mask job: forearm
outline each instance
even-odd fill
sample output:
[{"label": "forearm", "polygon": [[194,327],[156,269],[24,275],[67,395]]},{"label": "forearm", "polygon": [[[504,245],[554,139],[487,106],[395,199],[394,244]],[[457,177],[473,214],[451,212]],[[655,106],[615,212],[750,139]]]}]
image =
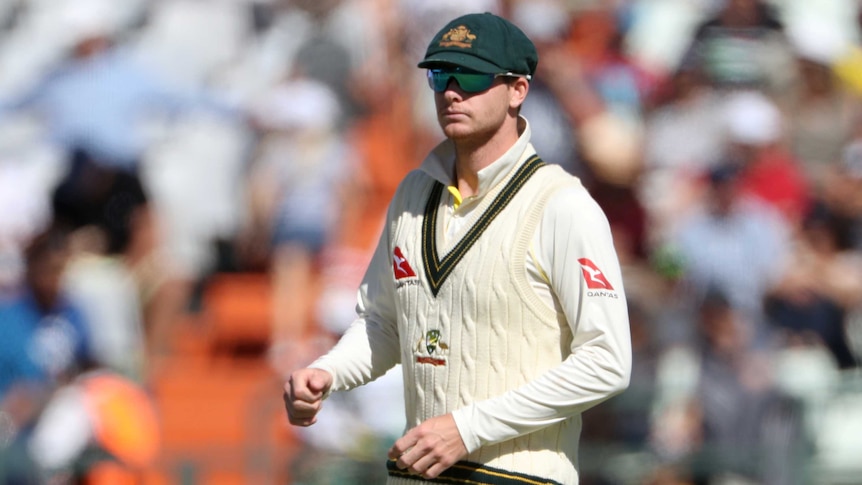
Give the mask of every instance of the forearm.
[{"label": "forearm", "polygon": [[470,453],[480,447],[504,441],[533,432],[581,413],[622,391],[628,386],[630,374],[625,356],[617,353],[609,346],[600,345],[582,348],[567,358],[564,362],[521,387],[494,398],[469,405],[453,412],[460,434]]},{"label": "forearm", "polygon": [[334,377],[332,391],[348,390],[368,383],[384,374],[400,361],[399,345],[397,335],[384,330],[378,325],[370,323],[363,319],[357,319],[348,329],[335,346],[326,354],[314,361],[310,366],[328,371]]}]

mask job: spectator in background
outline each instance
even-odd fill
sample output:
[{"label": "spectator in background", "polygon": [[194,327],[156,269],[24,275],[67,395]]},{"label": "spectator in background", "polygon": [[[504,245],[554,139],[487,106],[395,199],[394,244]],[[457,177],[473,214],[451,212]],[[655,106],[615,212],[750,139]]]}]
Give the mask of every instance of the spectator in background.
[{"label": "spectator in background", "polygon": [[[18,152],[6,153],[0,147],[0,295],[12,290],[22,281],[24,272],[23,249],[28,241],[45,227],[52,217],[50,200],[53,186],[61,175],[61,163],[55,156],[43,156],[46,152],[38,149],[28,152],[36,155],[27,157],[26,149]],[[0,133],[0,139],[5,137]]]},{"label": "spectator in background", "polygon": [[635,182],[641,170],[642,124],[642,106],[652,87],[652,79],[622,51],[623,25],[614,6],[597,3],[573,8],[569,16],[569,24],[563,50],[552,51],[546,80],[560,97],[576,128],[579,152],[586,170],[584,181],[594,195],[608,186],[629,187]]},{"label": "spectator in background", "polygon": [[243,238],[245,245],[267,240],[263,258],[272,272],[276,302],[273,347],[276,367],[285,373],[296,365],[295,359],[303,363],[303,353],[320,351],[304,344],[314,333],[314,301],[318,294],[319,259],[324,249],[331,241],[340,219],[339,208],[349,203],[343,199],[347,184],[355,178],[355,160],[339,126],[342,113],[336,95],[324,83],[306,78],[290,78],[261,97],[254,112],[256,122],[262,134],[249,178],[250,212],[250,226]]},{"label": "spectator in background", "polygon": [[850,48],[849,42],[844,42],[834,26],[822,21],[809,20],[790,26],[788,33],[796,55],[796,81],[791,91],[778,99],[786,115],[789,147],[802,166],[806,177],[817,194],[822,194],[828,173],[840,159],[843,146],[853,134],[854,124],[860,116],[860,100],[838,78],[833,66]]},{"label": "spectator in background", "polygon": [[846,326],[848,312],[862,303],[862,260],[858,252],[850,251],[847,226],[824,205],[818,204],[808,214],[797,237],[791,255],[793,264],[788,266],[786,274],[770,296],[767,306],[767,312],[772,324],[785,333],[785,341],[788,346],[807,345],[826,348],[831,354],[837,367],[844,369],[856,367],[858,362],[849,345]]},{"label": "spectator in background", "polygon": [[580,62],[586,79],[602,100],[607,109],[628,123],[640,124],[645,103],[654,88],[655,80],[652,75],[632,58],[626,55],[623,40],[626,34],[626,7],[599,2],[586,2],[584,5],[573,7],[569,16],[568,34],[566,42],[572,56]]},{"label": "spectator in background", "polygon": [[123,374],[139,378],[143,376],[143,353],[161,346],[158,335],[180,309],[184,292],[174,282],[174,277],[162,255],[157,234],[158,215],[142,182],[136,173],[104,165],[94,159],[88,151],[77,149],[72,153],[72,165],[68,174],[53,190],[51,203],[54,218],[74,231],[75,246],[66,283],[70,292],[78,295],[91,322],[100,331],[95,337],[97,350],[104,362]]},{"label": "spectator in background", "polygon": [[717,11],[698,26],[694,32],[688,55],[701,65],[710,83],[720,89],[762,89],[768,92],[774,92],[784,88],[788,78],[785,74],[792,62],[792,55],[785,36],[784,27],[772,6],[763,0],[728,0],[722,3]]},{"label": "spectator in background", "polygon": [[732,162],[722,162],[710,169],[706,176],[706,186],[702,204],[694,208],[680,224],[670,243],[678,250],[684,266],[684,276],[692,301],[702,298],[711,287],[723,293],[735,310],[741,312],[754,327],[752,331],[757,338],[767,337],[763,315],[763,300],[778,282],[784,271],[788,255],[788,227],[781,217],[770,207],[742,192],[740,184],[741,168]]},{"label": "spectator in background", "polygon": [[77,148],[72,154],[72,165],[68,174],[53,190],[51,204],[54,219],[73,229],[74,248],[63,283],[68,291],[78,299],[93,328],[94,350],[101,363],[124,375],[139,380],[144,378],[145,355],[150,351],[157,351],[164,345],[159,334],[181,308],[185,293],[177,284],[160,250],[160,242],[157,235],[158,215],[144,185],[136,173],[103,165],[92,157],[91,153]]},{"label": "spectator in background", "polygon": [[94,248],[103,253],[114,255],[124,253],[135,241],[135,235],[145,222],[149,199],[144,186],[135,173],[117,169],[105,165],[88,150],[77,148],[70,153],[71,166],[66,178],[52,191],[52,206],[54,217],[74,229],[87,227],[95,230]]},{"label": "spectator in background", "polygon": [[[309,31],[303,42],[299,47],[293,65],[295,70],[300,71],[304,77],[323,83],[334,93],[345,119],[355,116],[358,106],[351,88],[351,80],[358,65],[359,57],[367,53],[355,51],[365,46],[360,35],[350,39],[349,33],[357,34],[357,30],[339,30],[331,27],[338,24],[339,14],[348,10],[346,6],[350,3],[339,0],[302,0],[292,2],[309,16]],[[342,29],[348,24],[341,24]]]},{"label": "spectator in background", "polygon": [[62,276],[70,256],[69,232],[62,227],[52,226],[32,240],[26,250],[26,274],[24,283],[15,296],[0,302],[0,405],[0,409],[13,412],[13,419],[20,430],[29,426],[40,410],[44,400],[56,387],[68,381],[92,365],[90,330],[80,307],[68,298],[62,289]]},{"label": "spectator in background", "polygon": [[707,79],[701,65],[690,59],[684,59],[675,71],[669,75],[651,100],[651,109],[645,114],[644,155],[644,169],[637,186],[639,196],[648,214],[649,239],[654,242],[661,240],[674,230],[675,226],[697,197],[698,178],[724,149],[724,133],[720,117],[716,115],[720,108],[721,97]]},{"label": "spectator in background", "polygon": [[[673,368],[660,364],[660,370],[676,374],[676,379],[669,375],[659,376],[660,381],[682,383],[678,388],[664,387],[656,402],[658,407],[652,429],[655,448],[663,460],[684,466],[695,483],[709,483],[719,477],[736,476],[743,480],[754,480],[758,483],[791,483],[795,477],[802,425],[799,405],[776,388],[771,370],[774,349],[759,345],[745,314],[736,310],[721,290],[710,288],[698,302],[694,320],[696,339],[685,351],[689,356],[683,360],[669,352],[662,357],[675,357]],[[691,379],[678,379],[684,374]]]},{"label": "spectator in background", "polygon": [[793,231],[798,227],[807,212],[811,196],[808,181],[799,162],[787,148],[785,135],[786,125],[782,114],[774,102],[762,92],[751,90],[743,90],[728,95],[723,101],[720,114],[725,130],[728,157],[740,165],[740,186],[743,193],[754,197],[771,206],[780,213]]}]

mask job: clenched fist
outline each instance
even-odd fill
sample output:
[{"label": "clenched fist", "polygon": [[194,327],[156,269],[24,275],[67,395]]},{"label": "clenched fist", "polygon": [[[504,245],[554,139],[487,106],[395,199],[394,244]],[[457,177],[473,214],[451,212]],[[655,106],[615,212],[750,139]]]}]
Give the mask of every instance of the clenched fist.
[{"label": "clenched fist", "polygon": [[321,408],[324,398],[332,385],[333,377],[329,372],[320,369],[310,368],[304,368],[293,372],[285,385],[283,397],[290,424],[301,426],[310,426],[316,422],[316,417]]}]

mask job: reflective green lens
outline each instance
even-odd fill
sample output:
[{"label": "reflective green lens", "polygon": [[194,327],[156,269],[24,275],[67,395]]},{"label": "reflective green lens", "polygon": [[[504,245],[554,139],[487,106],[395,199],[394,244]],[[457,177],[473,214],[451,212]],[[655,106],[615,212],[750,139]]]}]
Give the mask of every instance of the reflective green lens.
[{"label": "reflective green lens", "polygon": [[495,78],[494,74],[467,72],[457,69],[430,69],[427,73],[428,81],[431,88],[436,92],[440,93],[446,90],[450,80],[454,78],[462,90],[469,93],[475,93],[484,91],[491,87]]}]

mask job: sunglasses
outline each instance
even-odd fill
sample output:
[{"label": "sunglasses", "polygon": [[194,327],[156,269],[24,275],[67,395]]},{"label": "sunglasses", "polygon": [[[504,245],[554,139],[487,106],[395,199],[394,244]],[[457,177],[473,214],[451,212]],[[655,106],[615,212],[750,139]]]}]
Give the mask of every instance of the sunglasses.
[{"label": "sunglasses", "polygon": [[471,93],[476,93],[484,91],[490,88],[497,77],[523,77],[529,81],[532,77],[529,75],[517,74],[509,72],[493,74],[470,71],[455,66],[455,68],[437,69],[430,69],[426,72],[429,85],[433,91],[440,93],[445,92],[451,79],[455,79],[459,86],[464,92]]}]

